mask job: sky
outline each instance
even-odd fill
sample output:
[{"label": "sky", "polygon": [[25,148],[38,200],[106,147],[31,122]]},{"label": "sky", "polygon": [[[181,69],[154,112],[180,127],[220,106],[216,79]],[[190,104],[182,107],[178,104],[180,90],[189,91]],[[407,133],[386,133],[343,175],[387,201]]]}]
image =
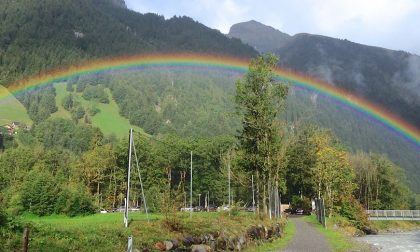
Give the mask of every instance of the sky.
[{"label": "sky", "polygon": [[141,13],[156,13],[169,18],[176,16],[188,16],[211,28],[217,29],[224,33],[228,33],[231,25],[244,21],[255,20],[275,28],[291,35],[298,33],[307,33],[318,34],[343,39],[347,39],[354,42],[397,50],[402,50],[420,55],[420,0],[265,0],[138,0],[125,0],[128,8]]}]

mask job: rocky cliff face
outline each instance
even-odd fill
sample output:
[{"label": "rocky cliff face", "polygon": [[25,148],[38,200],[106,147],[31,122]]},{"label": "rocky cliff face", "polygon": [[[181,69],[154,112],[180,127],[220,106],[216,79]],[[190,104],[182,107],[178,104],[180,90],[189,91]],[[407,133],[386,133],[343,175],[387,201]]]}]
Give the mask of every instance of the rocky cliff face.
[{"label": "rocky cliff face", "polygon": [[266,52],[273,51],[278,48],[285,44],[291,37],[291,36],[276,29],[253,20],[250,21],[236,24],[231,27],[228,36],[241,39],[245,43],[252,46],[257,50],[261,52]]}]

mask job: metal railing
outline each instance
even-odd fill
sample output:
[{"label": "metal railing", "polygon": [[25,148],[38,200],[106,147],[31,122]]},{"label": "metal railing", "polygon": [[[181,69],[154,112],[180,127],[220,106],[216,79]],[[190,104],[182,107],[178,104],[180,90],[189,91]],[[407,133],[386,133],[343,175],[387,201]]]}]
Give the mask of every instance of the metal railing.
[{"label": "metal railing", "polygon": [[367,214],[368,214],[370,220],[420,220],[420,210],[367,210]]}]

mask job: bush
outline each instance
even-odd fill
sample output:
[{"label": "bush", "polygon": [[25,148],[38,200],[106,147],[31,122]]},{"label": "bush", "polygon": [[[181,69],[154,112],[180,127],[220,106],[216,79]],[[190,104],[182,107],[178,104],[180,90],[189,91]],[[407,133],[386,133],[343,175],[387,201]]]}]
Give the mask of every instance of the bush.
[{"label": "bush", "polygon": [[52,214],[54,211],[55,201],[56,201],[59,189],[54,177],[52,174],[46,171],[32,170],[28,175],[25,181],[22,186],[21,193],[21,201],[24,209],[30,212],[41,216],[46,215]]},{"label": "bush", "polygon": [[70,185],[65,188],[60,194],[55,205],[55,209],[56,213],[63,213],[67,215],[72,217],[78,215],[83,215],[92,214],[95,212],[95,208],[93,204],[93,200],[90,194],[85,190],[85,186],[80,184]]},{"label": "bush", "polygon": [[357,200],[352,197],[348,200],[340,205],[338,209],[340,215],[347,218],[353,226],[359,229],[361,229],[367,226],[369,226],[368,222],[368,218],[365,210],[362,206]]}]

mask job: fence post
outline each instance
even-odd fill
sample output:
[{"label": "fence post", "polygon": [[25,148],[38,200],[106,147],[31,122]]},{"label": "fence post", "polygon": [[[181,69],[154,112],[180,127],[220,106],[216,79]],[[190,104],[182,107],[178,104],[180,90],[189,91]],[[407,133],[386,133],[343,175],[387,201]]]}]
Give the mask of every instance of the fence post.
[{"label": "fence post", "polygon": [[23,252],[28,252],[29,238],[29,227],[27,226],[24,227],[23,240]]},{"label": "fence post", "polygon": [[127,252],[132,252],[133,250],[133,241],[132,236],[129,236],[128,239],[128,247]]}]

